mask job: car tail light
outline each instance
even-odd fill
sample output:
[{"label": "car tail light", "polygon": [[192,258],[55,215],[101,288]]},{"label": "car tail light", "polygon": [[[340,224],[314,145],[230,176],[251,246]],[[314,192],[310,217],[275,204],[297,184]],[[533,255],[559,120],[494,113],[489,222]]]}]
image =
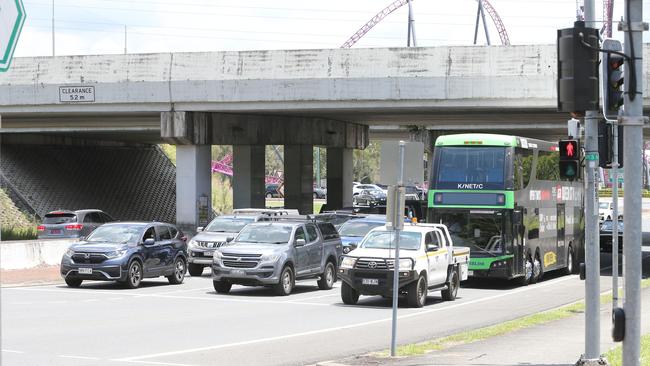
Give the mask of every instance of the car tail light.
[{"label": "car tail light", "polygon": [[38,225],[37,227],[37,231],[45,231],[45,226],[43,225]]},{"label": "car tail light", "polygon": [[188,236],[182,236],[180,239],[185,242],[186,242],[188,238],[186,237]]},{"label": "car tail light", "polygon": [[82,230],[83,226],[83,224],[70,224],[72,225],[67,225],[66,224],[65,229],[70,230]]}]

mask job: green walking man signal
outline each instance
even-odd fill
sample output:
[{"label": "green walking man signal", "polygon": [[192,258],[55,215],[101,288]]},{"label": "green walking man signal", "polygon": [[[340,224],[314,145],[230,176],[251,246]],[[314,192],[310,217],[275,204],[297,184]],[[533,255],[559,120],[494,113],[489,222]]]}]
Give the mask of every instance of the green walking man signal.
[{"label": "green walking man signal", "polygon": [[560,154],[559,163],[560,175],[562,179],[573,180],[577,179],[579,175],[580,159],[580,149],[578,140],[560,140],[559,145]]}]

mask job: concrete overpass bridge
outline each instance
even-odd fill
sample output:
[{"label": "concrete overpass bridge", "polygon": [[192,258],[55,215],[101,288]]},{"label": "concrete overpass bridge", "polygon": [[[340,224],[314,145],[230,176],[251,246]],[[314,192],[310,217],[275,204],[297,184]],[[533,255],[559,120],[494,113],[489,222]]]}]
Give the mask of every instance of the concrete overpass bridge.
[{"label": "concrete overpass bridge", "polygon": [[[351,49],[109,55],[16,58],[10,72],[0,75],[0,132],[5,143],[58,143],[77,138],[84,141],[152,144],[166,142],[177,144],[177,222],[193,226],[197,223],[196,204],[198,198],[209,194],[209,146],[213,144],[234,145],[235,207],[263,205],[264,144],[285,144],[287,206],[310,211],[312,184],[311,148],[315,145],[328,147],[328,186],[332,188],[328,203],[332,208],[350,205],[352,149],[366,147],[369,137],[385,139],[410,137],[427,142],[441,132],[474,131],[514,134],[553,140],[564,134],[568,115],[556,112],[556,62],[555,45],[529,46],[476,46],[420,48]],[[644,90],[649,85],[645,75]]]}]

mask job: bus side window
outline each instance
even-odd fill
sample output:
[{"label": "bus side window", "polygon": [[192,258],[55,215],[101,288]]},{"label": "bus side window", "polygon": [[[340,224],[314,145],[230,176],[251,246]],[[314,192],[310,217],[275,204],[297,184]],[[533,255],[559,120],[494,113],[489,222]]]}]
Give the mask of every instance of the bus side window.
[{"label": "bus side window", "polygon": [[[526,188],[530,182],[532,169],[533,157],[533,151],[528,149],[520,148],[516,148],[516,156],[515,161],[517,162],[517,166],[515,169],[515,176],[519,175],[521,179],[521,184],[523,184],[520,189]],[[519,182],[519,178],[516,178],[516,184],[520,184]]]}]

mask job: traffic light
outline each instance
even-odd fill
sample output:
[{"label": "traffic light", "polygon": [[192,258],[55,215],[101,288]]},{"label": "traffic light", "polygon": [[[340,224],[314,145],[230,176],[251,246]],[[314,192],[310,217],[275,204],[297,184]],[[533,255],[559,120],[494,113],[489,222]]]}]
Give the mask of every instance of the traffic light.
[{"label": "traffic light", "polygon": [[560,156],[559,160],[560,176],[563,179],[570,180],[574,180],[579,177],[580,159],[580,155],[579,144],[577,140],[561,140],[559,143]]},{"label": "traffic light", "polygon": [[[623,91],[623,85],[624,81],[623,74],[624,57],[620,55],[611,53],[604,52],[602,56],[602,65],[601,70],[603,86],[603,104],[606,116],[612,116],[612,118],[616,118],[618,111],[624,102]],[[603,43],[602,49],[621,52],[622,48],[620,41],[611,39],[606,39]]]},{"label": "traffic light", "polygon": [[[602,122],[598,124],[598,141],[599,165],[601,168],[610,169],[612,168],[613,158],[613,125]],[[618,158],[619,168],[623,168],[623,146],[624,142],[623,135],[623,126],[619,125],[618,128]]]},{"label": "traffic light", "polygon": [[[576,21],[573,28],[558,29],[557,38],[558,75],[557,84],[557,99],[558,111],[569,112],[574,116],[584,116],[584,112],[588,110],[598,110],[599,100],[599,72],[598,67],[599,59],[598,55],[599,41],[598,29],[585,27],[584,21]],[[585,46],[583,42],[589,44],[591,48]]]}]

